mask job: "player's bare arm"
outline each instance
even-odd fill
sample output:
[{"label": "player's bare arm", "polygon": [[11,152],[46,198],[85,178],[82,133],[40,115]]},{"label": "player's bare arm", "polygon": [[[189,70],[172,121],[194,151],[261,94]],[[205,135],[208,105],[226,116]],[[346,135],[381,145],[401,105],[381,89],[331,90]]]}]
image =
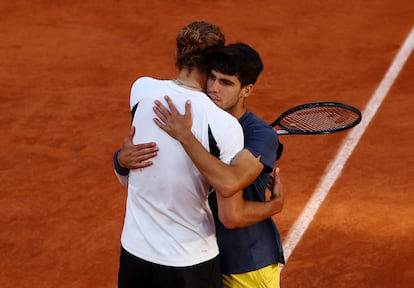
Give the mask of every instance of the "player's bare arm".
[{"label": "player's bare arm", "polygon": [[269,201],[263,202],[259,202],[244,200],[242,192],[236,194],[231,197],[226,198],[217,193],[218,211],[218,216],[223,225],[227,228],[230,229],[245,227],[255,224],[281,212],[284,204],[284,192],[282,183],[280,179],[279,170],[275,169],[273,172],[272,193],[274,195]]},{"label": "player's bare arm", "polygon": [[154,121],[160,128],[179,141],[196,166],[211,185],[224,197],[230,197],[254,181],[264,167],[259,158],[257,158],[246,149],[242,150],[234,159],[230,166],[219,160],[208,152],[191,132],[191,103],[187,101],[185,107],[185,114],[181,115],[177,110],[170,98],[166,95],[165,99],[169,107],[169,110],[157,100],[155,103],[154,111],[159,118],[155,118]]}]

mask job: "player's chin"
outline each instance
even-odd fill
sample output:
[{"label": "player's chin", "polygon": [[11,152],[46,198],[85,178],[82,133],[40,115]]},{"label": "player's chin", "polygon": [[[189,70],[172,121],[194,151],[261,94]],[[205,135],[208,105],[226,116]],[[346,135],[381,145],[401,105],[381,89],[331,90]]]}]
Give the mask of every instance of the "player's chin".
[{"label": "player's chin", "polygon": [[223,108],[222,105],[221,101],[217,99],[211,98],[211,99],[215,104],[221,108]]}]

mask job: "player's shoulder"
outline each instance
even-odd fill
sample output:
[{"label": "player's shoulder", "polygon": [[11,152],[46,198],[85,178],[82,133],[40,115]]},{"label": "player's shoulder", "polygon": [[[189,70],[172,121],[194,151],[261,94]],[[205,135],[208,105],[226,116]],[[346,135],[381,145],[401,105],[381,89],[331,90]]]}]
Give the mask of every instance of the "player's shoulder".
[{"label": "player's shoulder", "polygon": [[238,119],[231,114],[224,110],[219,107],[209,99],[206,103],[209,107],[210,113],[207,114],[219,122],[226,123],[226,122],[238,125],[240,125]]},{"label": "player's shoulder", "polygon": [[138,78],[134,81],[133,86],[137,86],[144,85],[152,83],[156,83],[160,81],[161,80],[148,76],[143,76]]},{"label": "player's shoulder", "polygon": [[207,120],[212,131],[222,131],[226,134],[233,133],[242,133],[242,129],[241,125],[236,117],[231,114],[220,108],[214,103],[209,99],[203,103],[206,104],[202,108],[208,120]]},{"label": "player's shoulder", "polygon": [[147,91],[151,90],[155,91],[165,86],[162,84],[162,80],[147,76],[144,77],[141,77],[137,79],[136,79],[131,88],[132,95],[133,94],[139,94],[139,91]]},{"label": "player's shoulder", "polygon": [[240,122],[246,125],[247,126],[254,126],[254,127],[263,129],[268,130],[268,129],[273,130],[272,127],[259,117],[252,112],[250,111],[246,111],[246,113],[241,117]]},{"label": "player's shoulder", "polygon": [[275,130],[267,123],[262,119],[253,113],[249,111],[248,111],[241,117],[240,122],[246,132],[251,133],[258,134],[262,134],[261,138],[262,137],[263,137],[267,139],[273,139],[277,138],[277,134]]}]

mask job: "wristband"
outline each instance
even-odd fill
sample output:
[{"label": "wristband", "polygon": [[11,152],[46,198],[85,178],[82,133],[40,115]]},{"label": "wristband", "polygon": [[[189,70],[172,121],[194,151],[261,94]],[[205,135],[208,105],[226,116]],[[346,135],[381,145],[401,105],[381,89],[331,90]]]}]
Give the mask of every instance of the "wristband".
[{"label": "wristband", "polygon": [[119,175],[126,176],[129,174],[129,169],[124,167],[123,167],[119,164],[118,157],[117,158],[119,151],[120,153],[120,149],[114,153],[113,159],[114,167],[114,168]]}]

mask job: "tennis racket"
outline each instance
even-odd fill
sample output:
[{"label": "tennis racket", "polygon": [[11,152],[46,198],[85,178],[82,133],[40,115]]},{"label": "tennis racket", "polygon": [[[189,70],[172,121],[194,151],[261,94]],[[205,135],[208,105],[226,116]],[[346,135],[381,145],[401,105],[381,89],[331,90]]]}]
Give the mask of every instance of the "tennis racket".
[{"label": "tennis racket", "polygon": [[[308,135],[327,134],[347,130],[359,124],[362,118],[362,114],[357,108],[343,103],[335,102],[314,102],[296,106],[284,112],[274,121],[269,125],[274,127],[278,135],[290,134],[303,135]],[[271,198],[275,197],[273,193],[274,178],[271,174],[269,180],[267,187],[271,192]],[[283,150],[283,146],[280,142],[277,154],[277,160],[281,157]],[[278,131],[275,126],[282,128]]]},{"label": "tennis racket", "polygon": [[[329,134],[332,133],[347,130],[359,124],[362,118],[361,112],[357,108],[343,103],[335,102],[313,102],[296,106],[284,112],[274,121],[270,125],[276,129],[278,135],[290,134],[303,135]],[[276,126],[282,128],[279,130],[275,128]]]}]

